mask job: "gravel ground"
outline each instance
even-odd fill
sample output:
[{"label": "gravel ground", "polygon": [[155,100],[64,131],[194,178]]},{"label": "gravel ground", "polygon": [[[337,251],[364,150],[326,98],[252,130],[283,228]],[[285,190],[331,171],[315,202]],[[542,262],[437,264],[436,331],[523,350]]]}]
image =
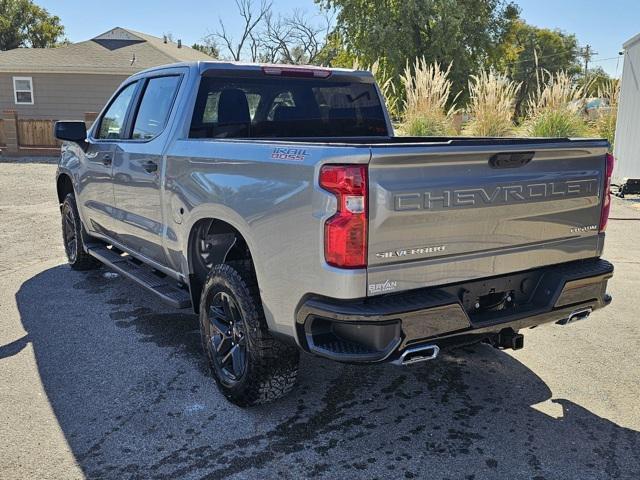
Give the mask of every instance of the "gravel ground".
[{"label": "gravel ground", "polygon": [[640,340],[637,311],[640,279],[640,202],[615,200],[605,256],[616,264],[616,273],[609,285],[615,302],[586,321],[566,327],[546,326],[525,332],[525,349],[511,354],[480,345],[445,355],[436,361],[403,369],[387,365],[371,367],[341,365],[304,355],[298,385],[292,394],[276,404],[243,410],[227,403],[215,388],[201,357],[196,316],[168,309],[123,278],[109,278],[104,269],[88,273],[73,272],[64,262],[54,184],[55,165],[36,161],[0,164],[0,432],[0,478],[284,478],[375,478],[588,480],[640,478]]}]

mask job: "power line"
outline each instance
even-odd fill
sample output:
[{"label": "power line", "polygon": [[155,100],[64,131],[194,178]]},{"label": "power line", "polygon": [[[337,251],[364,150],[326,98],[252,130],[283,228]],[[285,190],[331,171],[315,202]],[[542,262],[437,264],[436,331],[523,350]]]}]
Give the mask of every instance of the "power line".
[{"label": "power line", "polygon": [[[570,49],[563,51],[557,52],[553,54],[548,55],[540,56],[537,57],[537,60],[552,58],[561,55],[574,52],[574,49]],[[529,62],[535,62],[536,58],[532,58],[534,59],[528,59],[510,62],[506,63],[506,65],[511,65]]]},{"label": "power line", "polygon": [[591,63],[597,63],[601,62],[615,59],[619,59],[620,57],[621,56],[617,56],[615,57],[610,57],[598,59],[592,60]]},{"label": "power line", "polygon": [[[538,56],[537,60],[552,58],[561,55],[568,53],[575,52],[571,49],[570,50],[560,51],[550,55]],[[595,57],[591,57],[589,61],[591,63],[597,63],[609,60],[617,59],[620,57],[618,56],[614,57],[600,58]],[[508,62],[504,65],[512,65],[530,62],[535,62],[536,58],[531,58],[533,59],[528,59],[516,61]],[[591,54],[596,53],[592,51]]]}]

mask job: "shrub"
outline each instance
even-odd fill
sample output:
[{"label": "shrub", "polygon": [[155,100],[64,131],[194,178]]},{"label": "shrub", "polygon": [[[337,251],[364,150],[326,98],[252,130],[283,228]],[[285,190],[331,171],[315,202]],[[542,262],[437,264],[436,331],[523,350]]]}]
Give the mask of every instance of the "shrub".
[{"label": "shrub", "polygon": [[549,74],[547,80],[537,90],[536,94],[529,99],[527,119],[524,124],[524,131],[527,135],[535,137],[576,137],[589,135],[589,130],[586,122],[581,113],[581,107],[584,97],[584,92],[583,88],[575,84],[565,72],[560,72],[554,75]]},{"label": "shrub", "polygon": [[491,136],[496,137],[507,136],[513,133],[514,127],[513,120],[516,96],[521,85],[509,80],[506,76],[492,72],[483,71],[477,76],[472,75],[469,84],[470,99],[468,108],[468,112],[471,118],[464,130],[466,134],[477,136]]},{"label": "shrub", "polygon": [[589,132],[587,125],[578,112],[562,107],[557,109],[546,109],[539,112],[525,123],[525,131],[528,136],[537,137],[573,137],[588,136]]},{"label": "shrub", "polygon": [[455,103],[457,96],[451,101],[452,105],[447,108],[450,98],[452,83],[448,78],[451,68],[451,63],[446,70],[441,69],[440,65],[436,63],[428,64],[425,58],[416,59],[412,67],[408,63],[400,79],[405,91],[404,112],[404,122],[401,127],[402,133],[414,136],[444,136],[456,134],[453,124],[453,117],[456,112]]}]

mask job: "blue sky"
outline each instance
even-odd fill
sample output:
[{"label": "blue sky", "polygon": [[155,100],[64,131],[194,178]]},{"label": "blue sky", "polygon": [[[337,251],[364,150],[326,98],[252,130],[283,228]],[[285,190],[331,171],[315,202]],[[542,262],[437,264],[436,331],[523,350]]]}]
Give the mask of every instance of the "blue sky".
[{"label": "blue sky", "polygon": [[[67,36],[73,42],[85,40],[116,26],[126,27],[158,36],[170,31],[176,39],[181,38],[185,44],[191,44],[200,40],[208,33],[216,29],[220,16],[232,33],[240,28],[233,0],[165,0],[143,1],[121,0],[98,1],[88,0],[34,0],[40,5],[61,18],[67,30]],[[524,19],[533,25],[561,30],[576,34],[581,45],[590,44],[598,54],[593,59],[594,65],[599,65],[612,75],[620,74],[623,65],[616,58],[623,42],[640,32],[640,1],[635,0],[518,0]],[[318,10],[313,0],[273,0],[274,10],[281,12],[289,12],[297,8],[313,14]]]}]

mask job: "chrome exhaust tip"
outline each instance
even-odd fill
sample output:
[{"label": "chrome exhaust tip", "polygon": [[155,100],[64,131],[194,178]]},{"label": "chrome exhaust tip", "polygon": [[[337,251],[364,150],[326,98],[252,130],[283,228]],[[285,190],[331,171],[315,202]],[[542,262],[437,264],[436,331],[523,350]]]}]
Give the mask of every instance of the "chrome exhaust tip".
[{"label": "chrome exhaust tip", "polygon": [[555,323],[561,325],[566,325],[577,321],[586,319],[592,313],[593,309],[592,307],[587,307],[572,311],[566,319],[563,319]]},{"label": "chrome exhaust tip", "polygon": [[437,345],[423,345],[409,348],[403,352],[399,358],[391,362],[396,365],[406,366],[412,364],[435,359],[439,355],[440,349]]}]

